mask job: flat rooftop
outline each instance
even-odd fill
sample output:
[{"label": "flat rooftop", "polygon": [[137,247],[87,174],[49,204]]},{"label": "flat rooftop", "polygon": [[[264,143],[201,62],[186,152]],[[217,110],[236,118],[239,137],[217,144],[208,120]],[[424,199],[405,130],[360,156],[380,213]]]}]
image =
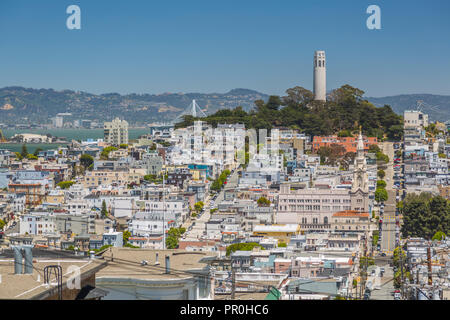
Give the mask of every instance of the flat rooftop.
[{"label": "flat rooftop", "polygon": [[[96,274],[96,280],[103,279],[104,282],[108,279],[122,279],[145,280],[179,280],[193,277],[187,272],[192,272],[206,270],[207,266],[206,258],[211,257],[215,257],[215,253],[211,252],[202,252],[179,250],[159,250],[147,249],[117,248],[113,247],[105,252],[103,256],[108,265]],[[171,270],[170,274],[165,274],[165,256],[170,255],[170,266]],[[158,253],[158,259],[159,265],[155,265],[156,259],[156,253]],[[141,261],[147,260],[147,265],[142,266]]]},{"label": "flat rooftop", "polygon": [[61,255],[60,257],[49,254],[40,257],[35,255],[35,250],[33,250],[33,274],[14,274],[14,258],[10,257],[11,249],[0,253],[0,273],[1,277],[0,290],[0,299],[41,299],[46,297],[46,293],[50,293],[54,286],[49,286],[44,283],[44,267],[51,265],[61,265],[63,276],[63,289],[70,277],[74,275],[73,271],[69,271],[69,267],[74,266],[79,267],[82,278],[89,276],[105,266],[104,260],[90,259],[87,257],[78,257],[74,256],[73,258]]}]

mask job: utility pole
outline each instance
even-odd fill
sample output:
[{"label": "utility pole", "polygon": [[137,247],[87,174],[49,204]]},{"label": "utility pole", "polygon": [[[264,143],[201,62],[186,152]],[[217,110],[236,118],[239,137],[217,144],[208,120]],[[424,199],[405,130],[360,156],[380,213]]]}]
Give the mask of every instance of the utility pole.
[{"label": "utility pole", "polygon": [[162,220],[163,227],[163,250],[167,249],[166,248],[166,243],[165,226],[165,214],[166,210],[165,197],[165,172],[163,172],[163,222]]},{"label": "utility pole", "polygon": [[231,300],[235,300],[236,281],[236,276],[235,269],[232,265],[232,285],[231,296]]},{"label": "utility pole", "polygon": [[429,241],[427,249],[427,255],[428,273],[428,285],[431,286],[432,286],[432,273],[431,256],[431,245]]},{"label": "utility pole", "polygon": [[397,247],[399,248],[400,259],[401,271],[401,291],[402,297],[403,299],[404,291],[404,281],[403,264],[403,249],[401,247]]}]

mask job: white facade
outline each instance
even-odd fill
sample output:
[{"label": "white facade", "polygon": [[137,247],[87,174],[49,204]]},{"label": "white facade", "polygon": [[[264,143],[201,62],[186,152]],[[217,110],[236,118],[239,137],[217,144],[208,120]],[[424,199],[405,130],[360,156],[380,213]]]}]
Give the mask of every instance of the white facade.
[{"label": "white facade", "polygon": [[56,224],[53,216],[51,216],[46,212],[33,212],[35,213],[22,215],[20,218],[19,233],[23,235],[24,234],[37,235],[52,234],[56,234]]},{"label": "white facade", "polygon": [[428,115],[416,110],[408,110],[404,111],[404,127],[422,128],[422,129],[428,126],[429,124],[428,119]]},{"label": "white facade", "polygon": [[113,121],[104,123],[104,140],[105,142],[113,145],[128,144],[128,122],[124,120],[120,120],[119,118],[115,118]]},{"label": "white facade", "polygon": [[314,57],[314,100],[326,101],[326,62],[325,51],[316,51]]}]

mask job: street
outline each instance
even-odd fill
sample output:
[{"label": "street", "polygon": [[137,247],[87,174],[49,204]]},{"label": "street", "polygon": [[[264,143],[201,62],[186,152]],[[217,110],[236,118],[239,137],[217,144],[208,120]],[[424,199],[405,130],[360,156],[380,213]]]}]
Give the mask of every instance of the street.
[{"label": "street", "polygon": [[386,182],[386,189],[388,193],[388,199],[385,203],[384,212],[382,217],[380,216],[382,220],[381,245],[381,251],[388,255],[392,255],[395,248],[395,226],[396,196],[396,192],[393,188],[394,176],[393,164],[394,166],[394,152],[393,143],[389,142],[386,142],[380,145],[382,150],[389,158],[389,162],[385,171],[386,175],[384,179]]},{"label": "street", "polygon": [[[199,239],[203,236],[206,229],[206,225],[205,224],[209,221],[211,216],[210,211],[210,206],[212,202],[212,197],[208,194],[204,202],[204,212],[200,218],[193,219],[189,219],[181,226],[186,228],[185,238],[182,240],[187,240],[194,241]],[[232,189],[236,187],[238,183],[238,168],[227,178],[227,183],[217,196],[214,202],[214,207],[217,208],[217,204],[224,200],[224,190]],[[188,230],[192,225],[192,229],[190,231]]]}]

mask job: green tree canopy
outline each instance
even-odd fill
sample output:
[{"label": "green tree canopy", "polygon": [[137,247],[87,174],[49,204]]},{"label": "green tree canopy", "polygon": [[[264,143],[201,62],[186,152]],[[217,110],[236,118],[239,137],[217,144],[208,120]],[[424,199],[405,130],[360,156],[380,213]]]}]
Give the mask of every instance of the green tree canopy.
[{"label": "green tree canopy", "polygon": [[73,181],[62,181],[57,184],[57,186],[58,186],[62,189],[67,189],[71,187],[75,182]]},{"label": "green tree canopy", "polygon": [[103,200],[102,203],[101,215],[102,219],[104,219],[108,216],[108,212],[105,200]]},{"label": "green tree canopy", "polygon": [[375,192],[375,199],[378,203],[380,202],[384,202],[388,200],[388,195],[387,191],[383,188],[377,188]]},{"label": "green tree canopy", "polygon": [[385,189],[386,187],[386,182],[383,180],[378,180],[377,183],[377,188],[381,188]]},{"label": "green tree canopy", "polygon": [[266,207],[270,206],[271,202],[266,198],[262,196],[257,200],[257,202],[258,206],[262,207]]},{"label": "green tree canopy", "polygon": [[446,234],[444,232],[440,231],[436,232],[432,238],[433,242],[434,240],[441,241],[443,240],[446,239]]},{"label": "green tree canopy", "polygon": [[84,168],[88,168],[90,166],[94,163],[94,159],[91,155],[87,154],[82,154],[80,157],[80,162],[81,164]]},{"label": "green tree canopy", "polygon": [[[263,128],[270,130],[276,126],[299,128],[307,135],[332,135],[347,130],[351,133],[362,126],[364,135],[375,136],[381,139],[385,136],[390,139],[399,139],[403,133],[403,124],[402,117],[393,112],[391,106],[376,107],[368,101],[363,99],[364,92],[349,85],[344,85],[330,93],[330,99],[324,103],[314,101],[312,92],[301,87],[296,87],[286,90],[287,95],[283,97],[270,96],[267,102],[260,100],[255,100],[255,109],[247,113],[240,107],[230,110],[220,110],[215,113],[200,119],[215,127],[220,123],[234,123],[239,122],[244,124],[246,128],[258,129]],[[182,121],[176,124],[174,128],[189,127],[197,119],[191,116],[184,116]]]},{"label": "green tree canopy", "polygon": [[385,171],[381,169],[377,171],[377,176],[381,179],[383,179],[385,176]]},{"label": "green tree canopy", "polygon": [[28,151],[26,145],[27,144],[23,144],[22,146],[21,153],[20,153],[22,157],[22,158],[26,158],[28,154]]},{"label": "green tree canopy", "polygon": [[124,231],[123,232],[123,241],[124,245],[128,243],[129,239],[131,236],[131,232],[127,230],[126,230]]},{"label": "green tree canopy", "polygon": [[226,249],[226,256],[230,256],[231,253],[237,251],[249,251],[253,250],[254,247],[259,247],[264,250],[264,248],[260,245],[258,243],[254,243],[252,242],[250,243],[237,243],[229,245]]},{"label": "green tree canopy", "polygon": [[440,196],[434,196],[429,193],[421,193],[420,195],[414,194],[408,194],[403,203],[403,218],[402,233],[403,237],[422,237],[430,240],[438,231],[448,234],[450,230],[450,208],[449,201]]},{"label": "green tree canopy", "polygon": [[102,151],[100,155],[100,159],[104,160],[108,160],[109,157],[109,153],[112,151],[119,150],[115,147],[113,146],[107,146],[109,147],[105,147]]}]

